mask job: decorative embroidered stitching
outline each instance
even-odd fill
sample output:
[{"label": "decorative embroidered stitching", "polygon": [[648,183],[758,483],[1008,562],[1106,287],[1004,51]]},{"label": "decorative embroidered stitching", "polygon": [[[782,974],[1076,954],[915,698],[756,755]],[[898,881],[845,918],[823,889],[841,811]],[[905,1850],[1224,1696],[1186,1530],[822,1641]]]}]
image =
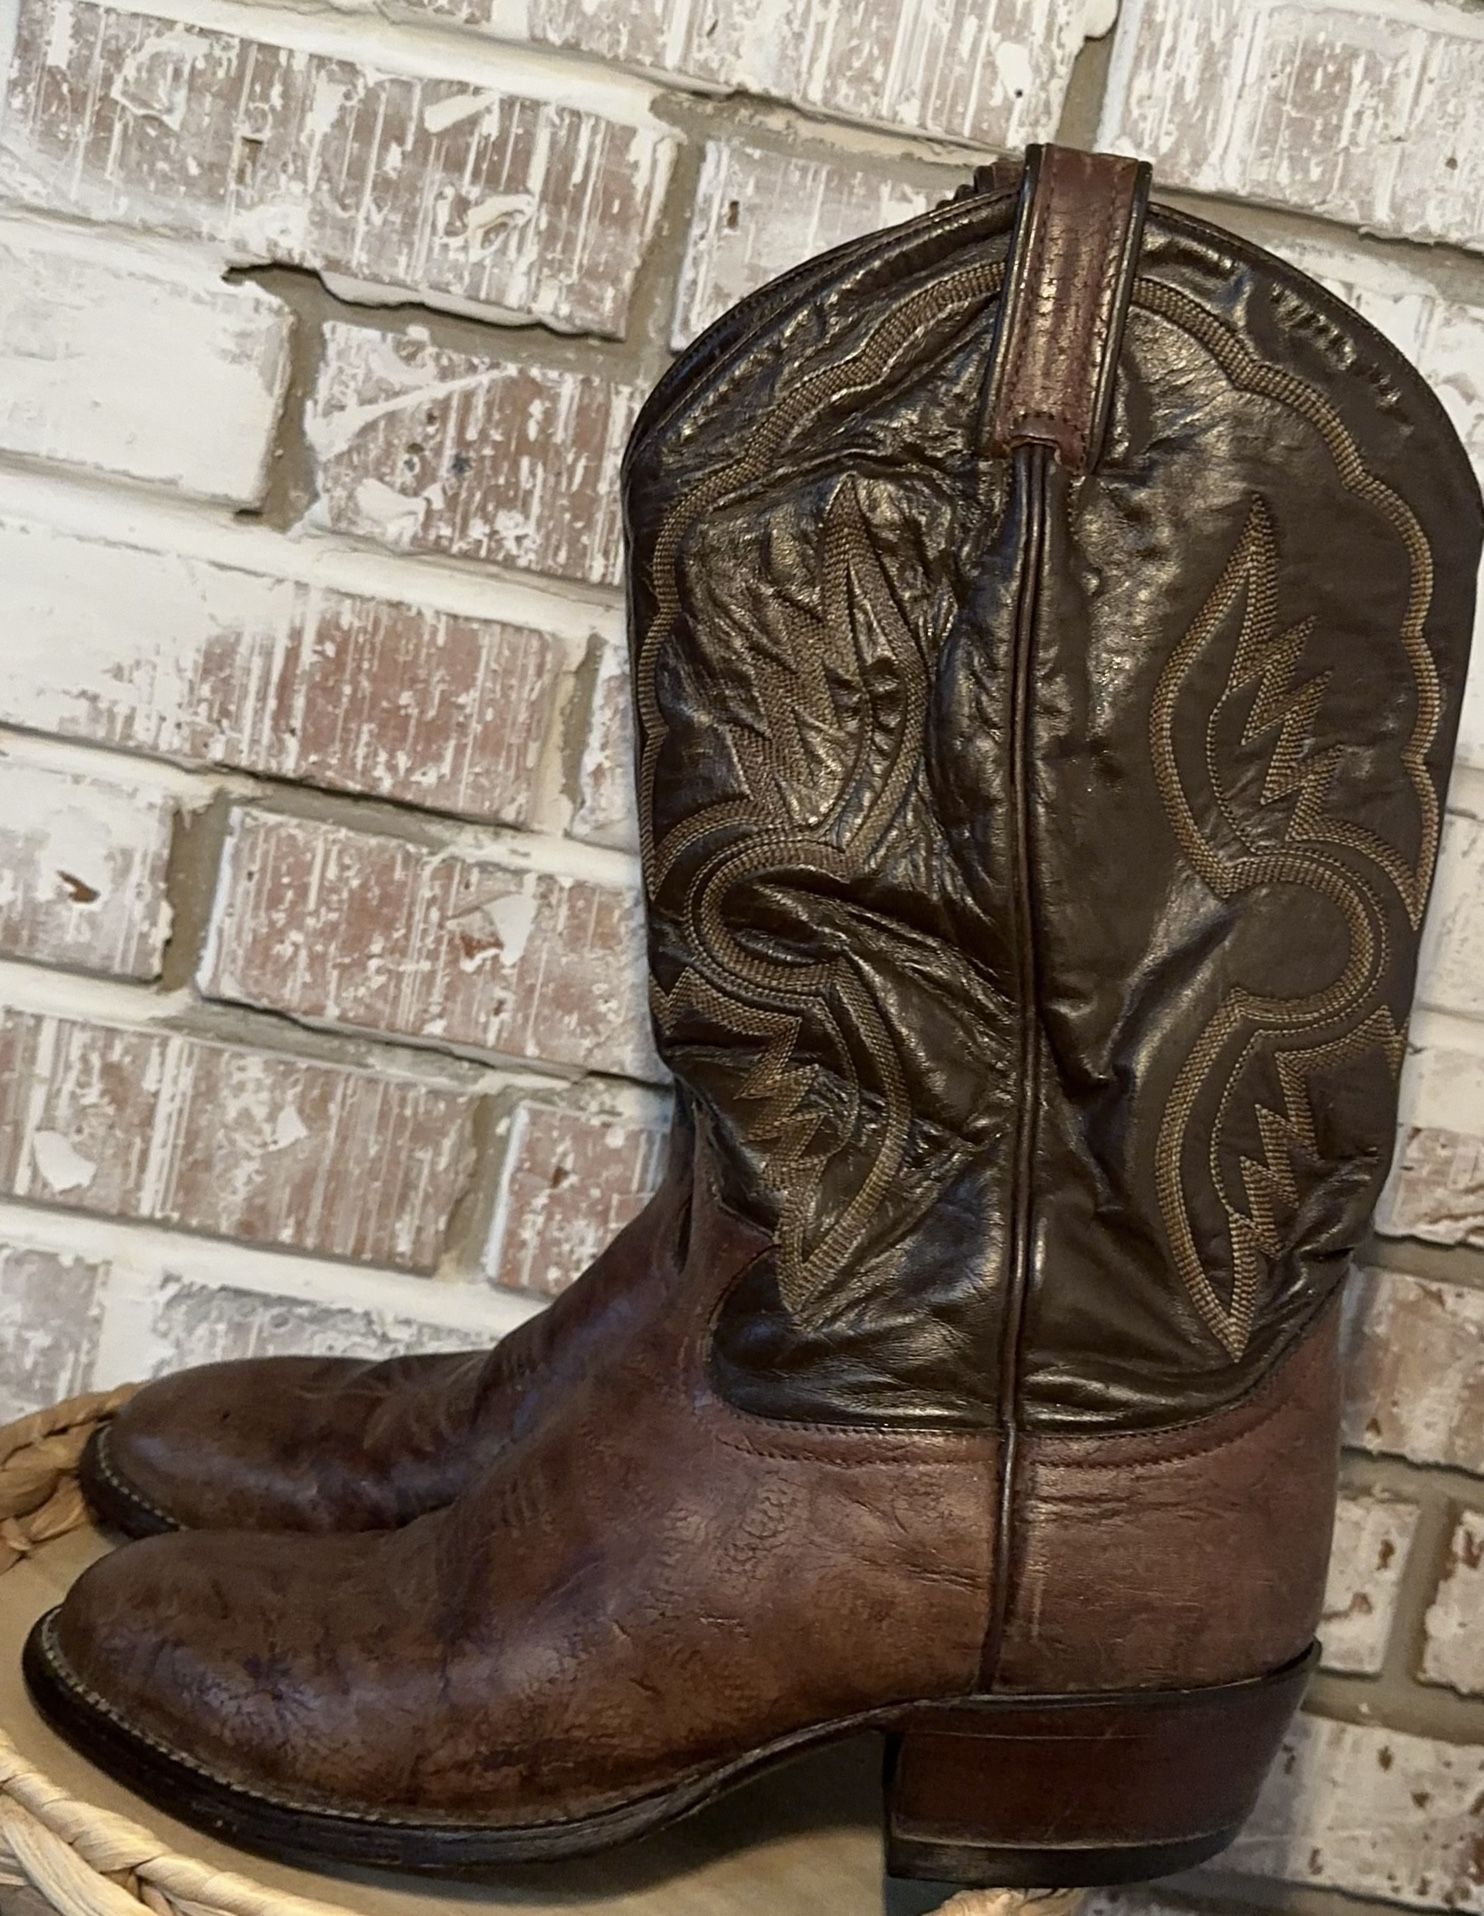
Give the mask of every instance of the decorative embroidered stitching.
[{"label": "decorative embroidered stitching", "polygon": [[[1235,336],[1187,296],[1157,281],[1139,280],[1133,299],[1206,347],[1236,388],[1269,396],[1304,417],[1321,436],[1345,487],[1378,509],[1400,536],[1409,561],[1408,602],[1399,638],[1415,684],[1416,713],[1401,757],[1421,813],[1420,849],[1414,864],[1376,833],[1327,811],[1326,800],[1342,747],[1305,754],[1324,689],[1324,676],[1293,683],[1312,620],[1277,632],[1277,552],[1272,520],[1263,501],[1254,499],[1243,534],[1192,626],[1161,672],[1149,720],[1154,774],[1171,826],[1194,870],[1219,898],[1229,899],[1264,884],[1299,884],[1330,899],[1348,924],[1350,949],[1341,977],[1318,992],[1290,999],[1236,989],[1226,995],[1182,1068],[1163,1112],[1156,1145],[1156,1187],[1175,1262],[1200,1316],[1235,1361],[1250,1341],[1264,1269],[1285,1247],[1277,1210],[1300,1196],[1292,1161],[1319,1146],[1308,1085],[1323,1068],[1377,1049],[1398,1074],[1406,1040],[1381,995],[1392,953],[1381,897],[1334,854],[1342,850],[1360,854],[1386,875],[1414,929],[1419,925],[1438,844],[1440,801],[1426,762],[1442,711],[1436,668],[1424,636],[1433,578],[1432,552],[1410,506],[1366,468],[1354,440],[1328,402],[1302,380],[1257,360]],[[1243,622],[1225,690],[1205,734],[1206,766],[1219,812],[1241,849],[1237,857],[1221,853],[1201,826],[1184,786],[1174,744],[1174,704],[1191,667],[1240,603]],[[1243,732],[1243,744],[1278,725],[1260,801],[1295,800],[1281,850],[1267,850],[1239,827],[1215,762],[1214,727],[1222,706],[1255,683],[1258,690]],[[1207,1145],[1207,1171],[1226,1220],[1232,1270],[1230,1297],[1218,1293],[1197,1247],[1184,1161],[1194,1112],[1220,1062],[1244,1031],[1251,1033],[1227,1071]],[[1282,1089],[1282,1110],[1254,1105],[1263,1157],[1239,1156],[1245,1207],[1230,1194],[1220,1154],[1238,1084],[1256,1056],[1267,1056]]]},{"label": "decorative embroidered stitching", "polygon": [[[713,836],[720,842],[669,908],[678,920],[687,963],[668,990],[653,986],[650,1004],[661,1035],[671,1038],[688,1012],[764,1047],[737,1087],[748,1143],[757,1146],[779,1208],[779,1289],[787,1309],[805,1322],[855,1249],[904,1162],[912,1114],[906,1084],[890,1028],[864,982],[842,961],[795,965],[764,958],[732,934],[725,909],[728,893],[769,873],[802,870],[846,886],[866,871],[911,785],[928,708],[927,666],[917,639],[902,620],[852,480],[841,481],[825,513],[821,551],[821,616],[800,615],[786,684],[761,671],[755,688],[764,721],[760,734],[732,733],[730,744],[748,791],[677,824],[661,841],[654,836],[653,803],[660,754],[668,733],[655,684],[659,655],[680,614],[678,568],[684,534],[716,500],[768,467],[785,435],[817,409],[883,378],[927,323],[992,299],[1004,281],[1004,262],[984,262],[951,274],[908,299],[848,360],[806,378],[752,436],[745,453],[711,475],[674,506],[657,533],[652,568],[656,610],[635,658],[636,709],[639,717],[641,849],[650,900],[658,899],[683,855]],[[868,623],[889,684],[857,732],[855,757],[809,815],[780,822],[758,797],[764,790],[812,795],[813,772],[802,756],[801,725],[827,724],[836,712],[826,662],[860,658],[862,621]],[[805,1026],[836,1049],[846,1101],[840,1131],[861,1138],[866,1102],[846,1042],[852,1036],[879,1073],[881,1124],[862,1177],[820,1230],[809,1236],[828,1153],[820,1148],[819,1066],[794,1064]]]}]

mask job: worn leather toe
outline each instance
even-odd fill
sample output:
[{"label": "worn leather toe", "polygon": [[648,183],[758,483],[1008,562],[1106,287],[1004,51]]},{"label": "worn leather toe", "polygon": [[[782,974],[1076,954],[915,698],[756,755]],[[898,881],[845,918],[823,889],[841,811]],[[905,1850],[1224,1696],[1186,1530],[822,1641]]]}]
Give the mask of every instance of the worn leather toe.
[{"label": "worn leather toe", "polygon": [[459,1454],[487,1355],[411,1355],[376,1364],[326,1357],[263,1358],[198,1367],[148,1385],[98,1435],[89,1454],[83,1485],[96,1515],[132,1536],[192,1528],[334,1531],[391,1528],[459,1494],[467,1469]]},{"label": "worn leather toe", "polygon": [[[399,1733],[380,1646],[391,1637],[407,1643],[403,1614],[420,1609],[426,1594],[415,1560],[385,1564],[386,1549],[404,1532],[307,1539],[235,1533],[200,1533],[143,1540],[103,1559],[87,1571],[45,1625],[33,1653],[50,1681],[105,1734],[122,1732],[146,1750],[230,1787],[309,1807],[333,1798],[391,1802],[411,1789],[405,1772],[417,1761],[417,1741]],[[420,1691],[415,1659],[400,1666],[403,1681]]]}]

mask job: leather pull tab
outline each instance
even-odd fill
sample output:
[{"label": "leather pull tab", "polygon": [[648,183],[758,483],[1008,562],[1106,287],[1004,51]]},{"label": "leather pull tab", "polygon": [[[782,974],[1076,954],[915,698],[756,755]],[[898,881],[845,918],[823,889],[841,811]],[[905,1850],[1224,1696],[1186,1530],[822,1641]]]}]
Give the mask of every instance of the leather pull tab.
[{"label": "leather pull tab", "polygon": [[1110,410],[1116,362],[1139,249],[1151,170],[1141,162],[1048,145],[1028,148],[998,333],[988,415],[990,449],[1001,454],[1024,442],[1049,444],[1061,464],[1081,474],[1097,462]]}]

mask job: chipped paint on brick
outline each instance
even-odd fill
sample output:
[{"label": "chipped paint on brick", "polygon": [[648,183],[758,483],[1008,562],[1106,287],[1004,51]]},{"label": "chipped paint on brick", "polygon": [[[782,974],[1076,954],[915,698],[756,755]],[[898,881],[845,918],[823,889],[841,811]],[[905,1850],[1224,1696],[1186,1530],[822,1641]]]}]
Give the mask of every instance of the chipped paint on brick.
[{"label": "chipped paint on brick", "polygon": [[870,175],[851,163],[756,148],[732,142],[712,141],[706,145],[692,214],[686,255],[677,295],[672,342],[679,349],[732,305],[788,268],[841,243],[912,217],[949,195],[960,179],[948,176],[938,192]]},{"label": "chipped paint on brick", "polygon": [[0,759],[0,955],[148,980],[158,977],[171,922],[164,887],[174,813],[173,802],[161,793],[110,778],[33,765],[12,756]]},{"label": "chipped paint on brick", "polygon": [[1424,1622],[1422,1650],[1417,1672],[1423,1682],[1450,1687],[1468,1696],[1484,1695],[1484,1510],[1468,1509],[1457,1511],[1443,1568]]},{"label": "chipped paint on brick", "polygon": [[544,760],[556,750],[577,647],[551,634],[193,559],[0,519],[0,615],[7,631],[7,669],[0,681],[0,719],[33,729],[196,764],[228,767],[518,825],[537,823]]},{"label": "chipped paint on brick", "polygon": [[455,72],[443,78],[385,72],[373,65],[80,0],[23,0],[0,144],[0,182],[11,196],[51,210],[216,244],[232,259],[300,264],[363,286],[602,334],[622,332],[633,282],[657,219],[673,156],[673,139],[659,128],[618,124],[579,106],[473,88]]},{"label": "chipped paint on brick", "polygon": [[574,838],[632,852],[638,848],[631,683],[626,649],[605,645],[599,660],[577,776],[578,803],[568,829]]},{"label": "chipped paint on brick", "polygon": [[1419,965],[1418,1002],[1470,1018],[1484,1018],[1484,819],[1454,814],[1446,819]]},{"label": "chipped paint on brick", "polygon": [[499,1197],[481,1262],[485,1276],[498,1285],[546,1296],[555,1295],[575,1279],[642,1206],[659,1181],[669,1122],[667,1106],[658,1098],[624,1111],[528,1098],[519,1102],[510,1118]]},{"label": "chipped paint on brick", "polygon": [[88,1388],[98,1337],[100,1288],[107,1274],[104,1266],[91,1261],[8,1244],[0,1246],[0,1423],[18,1418]]},{"label": "chipped paint on brick", "polygon": [[376,1360],[396,1355],[468,1349],[473,1339],[453,1329],[374,1307],[326,1304],[290,1295],[276,1296],[251,1290],[203,1284],[183,1275],[166,1275],[154,1298],[147,1335],[158,1356],[148,1374],[159,1375],[186,1365],[299,1354]]},{"label": "chipped paint on brick", "polygon": [[644,981],[642,917],[636,889],[525,869],[489,857],[435,850],[367,832],[247,811],[235,816],[224,855],[209,945],[198,982],[203,994],[259,1005],[332,1026],[378,1032],[492,1054],[642,1077],[660,1074],[649,1043]]},{"label": "chipped paint on brick", "polygon": [[1222,1859],[1222,1868],[1429,1909],[1484,1912],[1484,1870],[1480,1866],[1480,1802],[1484,1797],[1484,1747],[1397,1732],[1379,1725],[1334,1722],[1307,1713],[1298,1718],[1286,1739],[1249,1823]]},{"label": "chipped paint on brick", "polygon": [[446,1227],[470,1170],[470,1099],[335,1066],[178,1036],[12,1011],[0,1014],[0,1191],[28,1201],[417,1270],[430,1270],[441,1255]]},{"label": "chipped paint on brick", "polygon": [[637,389],[602,376],[521,364],[434,347],[415,332],[393,340],[369,329],[333,323],[324,328],[325,361],[305,422],[321,492],[312,523],[403,550],[436,552],[597,583],[616,584],[621,569],[618,466],[640,399]]},{"label": "chipped paint on brick", "polygon": [[1345,1441],[1367,1451],[1398,1454],[1417,1464],[1448,1466],[1484,1474],[1484,1290],[1372,1269],[1356,1279],[1355,1305],[1361,1334],[1348,1372]]},{"label": "chipped paint on brick", "polygon": [[1325,1669],[1358,1674],[1377,1674],[1382,1667],[1420,1513],[1418,1505],[1377,1495],[1345,1495],[1339,1499],[1327,1588],[1319,1632]]},{"label": "chipped paint on brick", "polygon": [[[684,0],[527,0],[523,27],[532,39],[699,84],[779,98],[832,116],[930,133],[1000,148],[1051,136],[1059,118],[1074,61],[1085,39],[1105,33],[1112,23],[1114,0],[866,0],[847,6],[836,0]],[[436,0],[438,10],[475,25],[500,26],[509,0]]]},{"label": "chipped paint on brick", "polygon": [[1162,184],[1294,207],[1396,237],[1484,248],[1484,118],[1475,109],[1484,92],[1484,16],[1474,9],[1417,0],[1208,0],[1195,9],[1182,0],[1122,0],[1099,145],[1153,160]]}]

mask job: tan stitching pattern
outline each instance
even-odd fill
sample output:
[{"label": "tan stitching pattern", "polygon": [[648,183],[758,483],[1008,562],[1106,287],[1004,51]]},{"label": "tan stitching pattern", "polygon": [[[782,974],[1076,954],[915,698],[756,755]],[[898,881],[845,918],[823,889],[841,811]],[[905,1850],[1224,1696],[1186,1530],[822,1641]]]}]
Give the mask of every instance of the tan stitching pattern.
[{"label": "tan stitching pattern", "polygon": [[[1003,283],[1003,262],[983,262],[951,274],[907,299],[846,361],[805,378],[752,432],[743,454],[704,479],[673,507],[657,531],[651,570],[656,611],[636,655],[641,847],[649,896],[674,916],[687,962],[670,989],[653,989],[651,1007],[662,1037],[672,1037],[687,1017],[763,1046],[737,1083],[738,1124],[779,1204],[779,1290],[786,1306],[799,1321],[807,1320],[860,1241],[904,1163],[912,1113],[896,1041],[867,984],[844,955],[804,964],[762,955],[732,931],[729,898],[764,881],[785,891],[802,876],[848,891],[865,876],[911,787],[921,759],[929,690],[927,659],[903,618],[851,478],[837,485],[824,516],[820,553],[820,613],[795,609],[783,667],[758,651],[750,685],[762,725],[731,727],[727,743],[746,790],[655,836],[653,800],[667,729],[656,686],[659,657],[681,614],[679,571],[685,536],[717,501],[770,468],[789,433],[824,406],[879,384],[930,323],[989,301]],[[831,1129],[862,1148],[864,1167],[828,1217],[816,1218],[824,1170],[838,1147],[823,1138],[820,1064],[795,1062],[806,1030],[816,1058],[822,1042],[840,1062],[833,1089],[844,1100]],[[841,731],[840,685],[854,687],[850,754],[823,771],[811,747],[814,734]],[[867,1146],[866,1103],[850,1045],[872,1060],[878,1114]],[[676,870],[688,853],[695,869],[677,898]]]},{"label": "tan stitching pattern", "polygon": [[[1330,900],[1346,923],[1349,949],[1340,977],[1315,993],[1287,998],[1237,988],[1227,993],[1184,1064],[1163,1110],[1156,1148],[1156,1194],[1177,1267],[1204,1322],[1235,1360],[1250,1341],[1264,1271],[1286,1248],[1280,1216],[1300,1199],[1294,1164],[1319,1148],[1309,1085],[1320,1071],[1375,1050],[1399,1073],[1406,1040],[1383,997],[1392,953],[1381,896],[1335,854],[1355,852],[1377,867],[1393,887],[1414,930],[1420,924],[1440,832],[1440,800],[1426,763],[1442,712],[1437,671],[1424,634],[1434,578],[1431,550],[1411,507],[1365,467],[1353,438],[1324,397],[1296,377],[1256,360],[1228,329],[1175,288],[1141,279],[1133,299],[1205,346],[1237,388],[1274,399],[1305,418],[1322,438],[1345,488],[1374,506],[1395,529],[1408,556],[1410,588],[1399,640],[1414,683],[1415,713],[1401,759],[1416,799],[1422,831],[1415,862],[1374,832],[1327,810],[1329,791],[1344,754],[1339,744],[1312,750],[1325,677],[1296,682],[1312,620],[1278,630],[1278,563],[1272,519],[1262,501],[1254,499],[1243,534],[1201,611],[1161,673],[1151,710],[1150,743],[1156,781],[1174,833],[1193,869],[1221,900],[1268,885],[1300,885]],[[1243,619],[1226,687],[1206,727],[1205,764],[1218,815],[1238,849],[1224,852],[1202,826],[1184,785],[1174,743],[1176,704],[1195,662],[1240,606]],[[1282,847],[1269,850],[1244,829],[1222,774],[1216,743],[1218,720],[1239,695],[1253,695],[1242,744],[1277,730],[1258,803],[1294,801]],[[1185,1161],[1194,1114],[1222,1060],[1228,1060],[1208,1143],[1207,1173],[1226,1219],[1231,1266],[1231,1294],[1221,1296],[1197,1247]],[[1281,1108],[1253,1106],[1262,1157],[1239,1154],[1240,1195],[1232,1192],[1222,1157],[1238,1087],[1257,1058],[1267,1058],[1278,1080]]]}]

